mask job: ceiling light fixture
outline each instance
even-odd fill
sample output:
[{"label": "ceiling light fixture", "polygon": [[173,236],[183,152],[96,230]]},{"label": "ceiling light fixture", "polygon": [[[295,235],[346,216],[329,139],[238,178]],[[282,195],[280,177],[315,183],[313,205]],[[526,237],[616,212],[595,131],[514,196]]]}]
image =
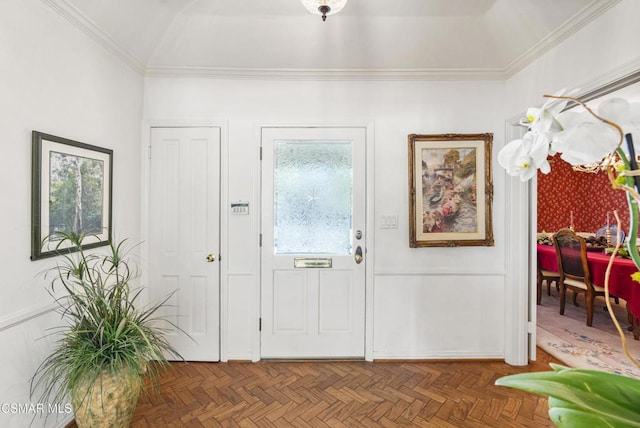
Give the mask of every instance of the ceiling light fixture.
[{"label": "ceiling light fixture", "polygon": [[321,15],[323,21],[326,21],[326,17],[329,15],[333,15],[343,9],[347,2],[347,0],[301,0],[302,3],[308,11],[314,14]]}]

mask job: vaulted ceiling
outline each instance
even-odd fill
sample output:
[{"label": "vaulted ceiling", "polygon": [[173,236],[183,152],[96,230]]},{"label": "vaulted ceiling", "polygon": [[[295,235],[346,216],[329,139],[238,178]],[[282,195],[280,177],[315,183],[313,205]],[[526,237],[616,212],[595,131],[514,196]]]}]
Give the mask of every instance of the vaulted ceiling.
[{"label": "vaulted ceiling", "polygon": [[104,46],[123,58],[135,69],[148,75],[248,75],[304,77],[309,76],[375,78],[478,78],[501,79],[511,75],[594,19],[620,0],[350,0],[342,11],[323,22],[320,17],[309,13],[298,0],[42,0]]}]

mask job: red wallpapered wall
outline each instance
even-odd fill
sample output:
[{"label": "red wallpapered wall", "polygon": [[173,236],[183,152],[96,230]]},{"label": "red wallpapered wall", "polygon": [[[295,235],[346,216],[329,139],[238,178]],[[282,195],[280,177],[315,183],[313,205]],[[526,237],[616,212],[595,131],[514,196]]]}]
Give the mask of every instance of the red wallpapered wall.
[{"label": "red wallpapered wall", "polygon": [[538,232],[554,232],[561,228],[570,226],[571,211],[573,211],[574,230],[578,232],[594,232],[600,227],[606,224],[608,211],[611,225],[616,223],[612,210],[617,210],[622,222],[622,230],[627,232],[629,224],[629,211],[625,194],[622,190],[613,190],[606,173],[602,172],[596,174],[573,171],[570,165],[564,161],[557,154],[550,159],[551,171],[548,175],[538,172],[538,200],[537,228]]}]

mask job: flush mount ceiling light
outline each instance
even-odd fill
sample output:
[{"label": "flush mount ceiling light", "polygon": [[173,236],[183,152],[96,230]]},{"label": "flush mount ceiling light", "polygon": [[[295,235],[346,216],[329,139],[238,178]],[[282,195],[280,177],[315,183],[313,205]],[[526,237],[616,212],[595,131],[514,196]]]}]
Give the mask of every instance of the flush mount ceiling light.
[{"label": "flush mount ceiling light", "polygon": [[323,21],[326,21],[326,17],[329,15],[333,15],[343,9],[347,2],[347,0],[301,0],[302,3],[308,11],[314,14],[321,15]]}]

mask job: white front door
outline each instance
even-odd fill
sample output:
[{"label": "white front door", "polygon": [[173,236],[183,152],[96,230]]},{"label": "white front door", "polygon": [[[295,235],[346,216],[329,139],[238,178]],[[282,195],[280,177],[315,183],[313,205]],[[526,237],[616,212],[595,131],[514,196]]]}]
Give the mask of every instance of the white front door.
[{"label": "white front door", "polygon": [[219,290],[220,266],[219,262],[220,220],[220,129],[208,127],[197,128],[152,128],[151,133],[149,223],[149,291],[152,302],[175,291],[162,313],[179,328],[171,328],[168,334],[169,341],[187,361],[218,361],[220,357],[219,336]]},{"label": "white front door", "polygon": [[363,358],[365,350],[365,267],[366,263],[365,186],[366,133],[364,128],[262,128],[262,166],[261,331],[261,358]]}]

